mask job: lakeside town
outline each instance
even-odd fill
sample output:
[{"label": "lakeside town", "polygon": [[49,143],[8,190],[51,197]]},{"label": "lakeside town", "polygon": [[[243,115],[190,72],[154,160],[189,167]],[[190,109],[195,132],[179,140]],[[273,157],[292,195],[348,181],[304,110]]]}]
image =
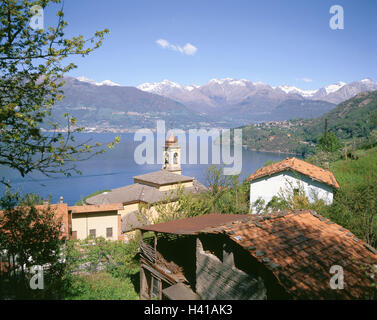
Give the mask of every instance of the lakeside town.
[{"label": "lakeside town", "polygon": [[[268,15],[272,21],[265,21],[267,4],[255,1],[228,3],[222,0],[215,6],[194,0],[188,3],[147,3],[115,2],[110,6],[99,1],[32,1],[0,0],[0,301],[49,300],[101,300],[142,301],[143,315],[179,316],[185,311],[174,309],[176,301],[193,303],[199,308],[215,300],[215,308],[205,310],[201,315],[235,316],[234,301],[243,301],[246,308],[254,307],[254,300],[282,301],[331,300],[377,300],[377,83],[371,78],[377,71],[371,52],[377,48],[370,40],[377,30],[377,24],[366,23],[377,7],[371,2],[364,5],[369,9],[361,18],[356,14],[349,30],[362,30],[363,35],[356,39],[344,26],[344,10],[361,14],[356,4],[323,5],[312,2],[305,5],[313,9],[310,15],[294,0],[289,4],[271,0]],[[346,48],[334,57],[332,43]],[[312,44],[315,38],[316,50],[302,50]],[[288,46],[292,37],[297,43],[294,50]],[[165,315],[159,308],[166,304],[167,310]],[[354,68],[343,68],[351,60]]]}]

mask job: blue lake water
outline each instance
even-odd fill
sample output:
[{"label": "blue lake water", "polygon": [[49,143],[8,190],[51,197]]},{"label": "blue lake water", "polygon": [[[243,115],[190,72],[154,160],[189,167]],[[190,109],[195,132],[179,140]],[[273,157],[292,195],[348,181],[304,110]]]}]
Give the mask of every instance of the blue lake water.
[{"label": "blue lake water", "polygon": [[[134,142],[134,134],[130,133],[117,134],[109,133],[82,133],[77,136],[78,140],[86,140],[90,139],[94,142],[108,142],[113,140],[117,136],[121,135],[121,142],[112,149],[103,154],[98,155],[88,160],[82,162],[78,162],[78,168],[82,171],[82,175],[75,174],[71,177],[66,177],[62,176],[51,178],[38,173],[22,178],[18,173],[7,168],[0,168],[0,176],[6,177],[11,183],[13,189],[18,190],[22,193],[36,193],[45,199],[51,194],[53,203],[58,202],[60,196],[63,196],[65,202],[70,205],[74,204],[83,197],[99,190],[118,188],[127,185],[132,184],[134,176],[161,169],[161,164],[149,164],[139,165],[135,162],[134,157],[135,148],[142,142]],[[288,155],[253,151],[242,149],[242,170],[240,175],[240,179],[244,179],[256,170],[262,166],[269,160],[282,160]],[[206,185],[206,174],[209,164],[182,164],[182,175],[195,177],[197,180]],[[192,147],[187,143],[186,150],[188,156]],[[2,195],[5,190],[5,186],[0,186],[0,191]],[[198,142],[198,153],[206,151],[200,149],[200,145]],[[211,155],[211,149],[207,152]]]}]

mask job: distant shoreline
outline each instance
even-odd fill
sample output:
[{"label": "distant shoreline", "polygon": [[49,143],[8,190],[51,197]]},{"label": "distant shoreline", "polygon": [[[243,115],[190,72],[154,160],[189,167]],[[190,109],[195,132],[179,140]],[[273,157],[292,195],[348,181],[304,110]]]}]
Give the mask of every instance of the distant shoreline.
[{"label": "distant shoreline", "polygon": [[295,155],[300,156],[300,154],[292,152],[283,152],[279,150],[263,150],[259,149],[259,150],[254,148],[250,148],[246,146],[245,148],[248,150],[258,152],[275,153],[276,155],[276,153],[280,154]]}]

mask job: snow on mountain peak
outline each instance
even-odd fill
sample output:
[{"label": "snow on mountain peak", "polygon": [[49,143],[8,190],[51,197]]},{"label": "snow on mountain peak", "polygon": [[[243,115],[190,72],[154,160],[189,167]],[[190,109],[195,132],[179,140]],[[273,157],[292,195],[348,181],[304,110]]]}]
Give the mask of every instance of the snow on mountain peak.
[{"label": "snow on mountain peak", "polygon": [[118,84],[110,80],[106,80],[102,81],[99,85],[103,85],[114,86],[120,86],[120,84]]},{"label": "snow on mountain peak", "polygon": [[318,90],[306,90],[300,89],[296,87],[287,85],[282,85],[278,87],[286,93],[288,94],[293,93],[299,94],[303,96],[304,97],[310,97],[314,95]]},{"label": "snow on mountain peak", "polygon": [[339,82],[337,82],[337,83],[326,86],[323,88],[325,89],[327,94],[329,94],[337,91],[345,85],[346,85],[346,83],[341,81]]},{"label": "snow on mountain peak", "polygon": [[143,91],[155,93],[160,94],[167,90],[176,89],[183,89],[183,87],[179,84],[166,79],[160,82],[146,83],[140,84],[137,88]]},{"label": "snow on mountain peak", "polygon": [[364,78],[366,79],[362,79],[361,82],[366,83],[373,83],[374,81],[370,78]]},{"label": "snow on mountain peak", "polygon": [[120,84],[118,84],[110,80],[105,80],[101,82],[95,82],[94,80],[87,78],[83,76],[81,76],[77,78],[77,80],[99,86],[105,85],[110,86],[120,86]]}]

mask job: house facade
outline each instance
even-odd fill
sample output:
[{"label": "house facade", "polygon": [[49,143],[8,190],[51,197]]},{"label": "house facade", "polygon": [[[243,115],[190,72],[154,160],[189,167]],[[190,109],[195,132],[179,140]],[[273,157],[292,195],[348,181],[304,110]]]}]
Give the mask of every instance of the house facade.
[{"label": "house facade", "polygon": [[71,233],[71,239],[84,239],[89,236],[98,237],[102,237],[108,240],[122,240],[121,233],[121,217],[120,213],[123,209],[122,203],[116,204],[98,205],[72,206],[68,207],[68,212],[72,222]]},{"label": "house facade", "polygon": [[[239,300],[290,299],[364,299],[375,297],[376,292],[371,285],[374,280],[372,276],[365,273],[365,267],[377,264],[377,251],[345,229],[313,211],[301,211],[279,212],[266,215],[238,215],[212,214],[141,227],[142,237],[140,244],[140,299]],[[342,289],[333,286],[332,282],[334,265],[342,270],[344,283]]]},{"label": "house facade", "polygon": [[279,197],[288,193],[303,192],[312,204],[315,200],[322,200],[327,204],[331,204],[333,201],[334,190],[340,188],[333,174],[328,170],[316,166],[296,158],[288,158],[284,160],[261,168],[248,177],[248,181],[250,181],[250,209],[251,213],[256,213],[258,205],[267,205],[275,196]]}]

